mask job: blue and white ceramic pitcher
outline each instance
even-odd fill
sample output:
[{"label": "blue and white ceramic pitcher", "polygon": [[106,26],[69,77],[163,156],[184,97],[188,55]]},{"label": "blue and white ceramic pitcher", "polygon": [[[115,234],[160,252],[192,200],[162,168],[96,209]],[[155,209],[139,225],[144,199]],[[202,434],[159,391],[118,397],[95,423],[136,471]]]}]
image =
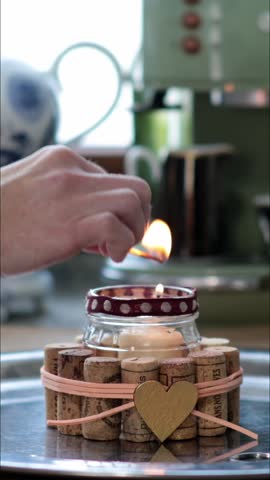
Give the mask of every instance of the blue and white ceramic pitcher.
[{"label": "blue and white ceramic pitcher", "polygon": [[[57,133],[61,119],[59,104],[59,95],[62,87],[59,77],[59,67],[64,57],[76,49],[94,49],[109,58],[117,74],[117,84],[115,96],[108,108],[94,124],[86,126],[83,131],[69,139],[65,144],[73,144],[95,129],[108,117],[115,107],[119,99],[122,85],[122,75],[120,67],[117,61],[110,51],[97,44],[85,42],[70,46],[58,55],[49,71],[45,72],[37,71],[30,66],[16,60],[6,59],[1,60],[1,127],[0,160],[2,166],[18,160],[30,154],[44,145],[57,143]],[[73,95],[77,94],[77,87],[75,81]]]}]

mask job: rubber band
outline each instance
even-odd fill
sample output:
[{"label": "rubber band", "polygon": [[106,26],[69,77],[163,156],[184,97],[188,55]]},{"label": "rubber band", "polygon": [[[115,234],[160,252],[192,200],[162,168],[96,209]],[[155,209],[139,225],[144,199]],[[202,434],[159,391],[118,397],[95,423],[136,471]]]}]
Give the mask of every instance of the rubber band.
[{"label": "rubber band", "polygon": [[[42,365],[41,372],[41,378],[43,386],[56,392],[93,398],[128,399],[132,400],[137,384],[105,384],[69,379],[47,372]],[[243,374],[243,370],[241,367],[238,371],[222,379],[201,383],[195,384],[198,390],[198,399],[214,395],[227,393],[239,387],[242,382]],[[95,415],[80,418],[63,420],[48,420],[46,425],[52,426],[75,425],[94,422],[135,407],[134,401],[132,401],[118,406]],[[192,410],[191,414],[195,416],[235,430],[255,440],[258,440],[258,435],[245,428],[220,418],[196,410]]]},{"label": "rubber band", "polygon": [[255,440],[252,441],[247,443],[234,449],[228,451],[224,453],[213,457],[206,461],[205,464],[212,464],[217,462],[226,460],[226,459],[239,454],[257,446],[258,446],[258,442]]},{"label": "rubber band", "polygon": [[222,384],[222,385],[226,382],[238,377],[239,375],[243,375],[243,369],[241,366],[237,371],[224,378],[219,379],[211,381],[204,382],[198,383],[196,384],[199,390],[200,389],[205,388],[209,386],[210,387],[216,385]]},{"label": "rubber band", "polygon": [[244,434],[245,435],[255,440],[258,440],[258,435],[255,433],[245,428],[223,419],[216,417],[213,416],[197,410],[192,410],[191,414],[195,416],[221,425],[232,429]]},{"label": "rubber band", "polygon": [[86,417],[79,418],[75,419],[59,420],[48,420],[47,423],[48,426],[54,426],[73,425],[77,425],[81,424],[94,422],[102,419],[119,413],[123,411],[128,410],[134,407],[135,405],[133,401],[128,403],[127,403],[102,412],[98,414],[93,415]]},{"label": "rubber band", "polygon": [[[138,384],[107,384],[88,382],[70,379],[58,376],[51,373],[47,372],[43,366],[41,369],[41,375],[42,383],[45,387],[57,392],[93,398],[108,398],[129,399],[133,399],[133,394]],[[242,382],[243,374],[243,370],[241,367],[238,371],[222,379],[216,380],[209,382],[195,384],[198,389],[198,398],[204,398],[216,394],[226,393],[238,387]]]},{"label": "rubber band", "polygon": [[138,384],[107,384],[88,382],[64,378],[48,372],[42,366],[41,371],[41,375],[42,383],[45,387],[57,392],[93,398],[98,398],[133,399],[133,394]]}]

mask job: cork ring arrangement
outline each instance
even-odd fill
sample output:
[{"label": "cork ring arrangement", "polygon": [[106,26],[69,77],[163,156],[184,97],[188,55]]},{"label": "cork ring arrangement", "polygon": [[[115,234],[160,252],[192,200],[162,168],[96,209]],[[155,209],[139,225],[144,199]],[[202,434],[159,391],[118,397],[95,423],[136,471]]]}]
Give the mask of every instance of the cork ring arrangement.
[{"label": "cork ring arrangement", "polygon": [[41,371],[42,383],[47,389],[57,392],[89,398],[133,399],[133,401],[123,404],[98,414],[85,417],[65,420],[47,420],[48,426],[80,425],[97,421],[135,407],[149,428],[161,442],[165,441],[172,433],[191,414],[195,416],[222,426],[230,428],[246,435],[255,440],[259,439],[258,435],[240,426],[220,418],[199,411],[195,409],[198,399],[229,392],[239,387],[242,382],[242,368],[233,374],[222,379],[195,385],[185,381],[175,383],[168,389],[158,381],[147,381],[139,385],[125,384],[102,384],[63,378],[48,372],[42,367]]},{"label": "cork ring arrangement", "polygon": [[[196,331],[195,321],[198,316],[198,304],[196,288],[164,286],[161,294],[155,286],[125,285],[93,289],[88,292],[86,300],[86,311],[91,323],[106,324],[123,328],[139,324],[141,328],[150,325],[161,329],[161,338],[164,343],[164,325],[178,322],[179,331],[183,326],[183,334],[175,330],[181,339],[177,339],[177,348],[152,348],[149,343],[153,333],[145,341],[144,332],[137,335],[142,343],[149,342],[145,351],[132,342],[134,349],[126,356],[122,356],[122,350],[117,351],[109,345],[108,352],[100,340],[100,330],[97,334],[97,346],[86,343],[64,344],[52,344],[45,346],[44,365],[41,370],[41,378],[46,392],[46,417],[48,426],[57,428],[60,433],[67,435],[81,435],[88,440],[115,440],[120,438],[128,441],[139,442],[192,439],[198,437],[213,437],[224,434],[227,427],[258,441],[258,435],[239,425],[240,411],[240,388],[243,378],[239,350],[232,346],[200,343]],[[115,337],[118,331],[111,328],[108,334]],[[189,328],[185,338],[184,328]]]}]

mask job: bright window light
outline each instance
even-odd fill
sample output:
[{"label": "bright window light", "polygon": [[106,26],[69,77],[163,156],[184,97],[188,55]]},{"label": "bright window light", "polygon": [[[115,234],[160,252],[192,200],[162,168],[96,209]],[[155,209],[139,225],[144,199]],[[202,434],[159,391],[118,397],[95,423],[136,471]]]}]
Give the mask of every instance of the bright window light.
[{"label": "bright window light", "polygon": [[[10,58],[22,61],[41,71],[48,71],[59,54],[70,45],[82,42],[91,42],[99,44],[109,50],[118,61],[123,72],[128,73],[141,44],[142,0],[1,0],[1,58]],[[71,52],[62,62],[59,74],[63,89],[60,96],[61,114],[61,122],[58,137],[59,142],[63,143],[97,121],[112,103],[117,87],[117,78],[115,70],[109,60],[99,52],[84,49]],[[118,105],[112,114],[99,128],[82,139],[81,144],[93,147],[124,146],[130,145],[133,140],[133,123],[130,108],[132,104],[132,89],[130,83],[125,83]]]}]

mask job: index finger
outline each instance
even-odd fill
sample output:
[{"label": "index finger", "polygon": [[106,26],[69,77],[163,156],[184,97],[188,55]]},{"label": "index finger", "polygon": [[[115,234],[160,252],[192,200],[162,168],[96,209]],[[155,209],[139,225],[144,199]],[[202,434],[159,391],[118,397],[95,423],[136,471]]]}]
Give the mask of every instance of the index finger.
[{"label": "index finger", "polygon": [[135,176],[130,176],[123,174],[108,174],[106,175],[99,175],[97,179],[98,180],[93,186],[93,191],[98,191],[103,190],[103,191],[115,189],[130,189],[134,191],[140,199],[146,222],[148,222],[150,216],[151,210],[151,205],[152,193],[150,187],[147,182],[140,178]]},{"label": "index finger", "polygon": [[86,158],[74,152],[74,154],[79,161],[79,158],[81,162],[82,162],[85,169],[88,173],[106,174],[107,173],[105,169],[90,159],[86,159]]}]

